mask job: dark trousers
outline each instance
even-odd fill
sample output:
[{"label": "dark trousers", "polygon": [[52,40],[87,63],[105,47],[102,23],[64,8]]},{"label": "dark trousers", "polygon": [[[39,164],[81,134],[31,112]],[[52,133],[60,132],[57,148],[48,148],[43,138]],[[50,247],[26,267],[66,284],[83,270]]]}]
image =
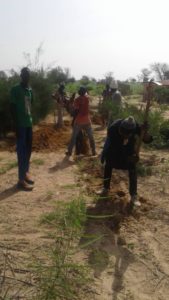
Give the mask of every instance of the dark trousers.
[{"label": "dark trousers", "polygon": [[[127,167],[129,168],[124,168],[128,170],[129,176],[129,192],[131,196],[138,194],[137,193],[137,177],[136,164],[132,164]],[[113,168],[117,168],[113,166],[113,165],[110,161],[106,161],[104,172],[104,188],[108,189],[110,188],[110,184],[112,173]],[[121,169],[120,167],[119,169]]]},{"label": "dark trousers", "polygon": [[29,172],[29,164],[31,155],[32,147],[32,128],[30,127],[21,127],[17,128],[17,149],[18,167],[18,176],[20,181],[25,179],[26,173]]},{"label": "dark trousers", "polygon": [[72,136],[70,142],[68,146],[68,151],[71,156],[73,148],[76,143],[76,140],[79,133],[82,129],[85,130],[86,133],[89,139],[90,146],[92,151],[92,154],[95,155],[95,143],[93,135],[93,131],[90,123],[88,124],[75,124],[73,125],[73,129]]}]

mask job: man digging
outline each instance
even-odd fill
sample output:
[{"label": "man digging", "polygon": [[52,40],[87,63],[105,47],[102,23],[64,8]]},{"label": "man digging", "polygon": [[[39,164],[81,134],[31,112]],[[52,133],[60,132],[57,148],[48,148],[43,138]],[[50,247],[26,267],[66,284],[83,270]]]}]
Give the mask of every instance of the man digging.
[{"label": "man digging", "polygon": [[[107,196],[110,189],[110,184],[112,173],[113,168],[115,169],[128,170],[129,178],[129,183],[130,203],[131,205],[140,206],[141,204],[137,197],[137,171],[136,167],[138,160],[139,162],[139,157],[136,151],[136,142],[143,130],[147,128],[147,124],[139,125],[132,116],[125,119],[121,119],[114,121],[111,125],[108,130],[107,137],[103,150],[101,157],[101,161],[102,165],[105,161],[104,173],[104,177],[103,188],[100,194],[103,196]],[[143,143],[149,143],[152,141],[152,137],[148,135],[145,130],[143,138]]]}]

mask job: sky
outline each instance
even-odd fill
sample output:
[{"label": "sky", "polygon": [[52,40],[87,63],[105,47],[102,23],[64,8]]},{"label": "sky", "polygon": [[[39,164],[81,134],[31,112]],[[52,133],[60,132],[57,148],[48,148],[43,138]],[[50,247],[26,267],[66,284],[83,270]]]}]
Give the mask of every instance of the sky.
[{"label": "sky", "polygon": [[154,62],[169,63],[168,13],[169,9],[169,0],[163,0],[159,1],[155,0],[80,0],[0,0],[0,26],[1,30],[0,49],[0,70],[8,70],[13,69],[18,70],[27,64],[25,59],[23,53],[30,53],[33,62],[38,45],[42,44],[43,52],[40,59],[44,66],[69,68],[72,76],[78,79],[83,75],[85,75],[99,79],[104,77],[106,73],[112,72],[115,78],[121,80],[125,80],[131,77],[137,78],[143,68],[149,68],[149,65]]}]

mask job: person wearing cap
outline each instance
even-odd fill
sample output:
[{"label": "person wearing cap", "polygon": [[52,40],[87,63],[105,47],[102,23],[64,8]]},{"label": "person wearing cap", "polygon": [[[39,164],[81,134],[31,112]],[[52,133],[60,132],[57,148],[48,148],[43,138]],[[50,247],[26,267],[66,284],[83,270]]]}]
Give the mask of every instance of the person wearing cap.
[{"label": "person wearing cap", "polygon": [[29,191],[33,189],[34,181],[30,178],[29,171],[29,166],[32,148],[32,118],[31,109],[33,98],[32,90],[29,84],[30,78],[30,70],[26,67],[21,70],[20,76],[21,80],[20,84],[14,86],[11,90],[11,96],[10,100],[12,117],[13,117],[13,121],[16,134],[16,142],[17,146],[16,148],[17,152],[18,164],[18,178],[19,176],[18,184],[18,188],[24,190]]},{"label": "person wearing cap", "polygon": [[57,119],[55,119],[56,127],[58,128],[62,128],[64,124],[63,119],[63,111],[66,99],[65,86],[64,84],[60,84],[60,85],[57,91],[53,94],[52,93],[52,98],[55,99],[57,114]]},{"label": "person wearing cap", "polygon": [[[112,123],[108,130],[107,137],[103,150],[101,157],[101,161],[102,165],[105,161],[104,174],[104,178],[103,189],[101,193],[103,195],[107,195],[109,191],[112,173],[113,168],[116,169],[128,170],[129,178],[129,186],[130,202],[135,205],[139,206],[141,205],[137,198],[137,174],[136,165],[139,159],[138,155],[137,155],[135,150],[136,140],[137,136],[140,136],[141,132],[143,126],[139,125],[132,116],[127,117],[129,118],[123,119],[118,119]],[[145,137],[144,142],[148,143],[152,141],[152,137],[148,136],[150,137]]]},{"label": "person wearing cap", "polygon": [[79,92],[78,90],[79,97],[76,98],[73,105],[74,109],[74,115],[73,130],[70,142],[68,146],[68,149],[66,153],[67,156],[71,156],[72,154],[73,149],[76,143],[76,140],[79,133],[82,129],[86,132],[89,139],[90,146],[92,153],[92,155],[96,155],[95,147],[95,143],[94,139],[93,134],[90,117],[89,114],[89,98],[87,95],[87,91],[85,87],[80,87]]}]

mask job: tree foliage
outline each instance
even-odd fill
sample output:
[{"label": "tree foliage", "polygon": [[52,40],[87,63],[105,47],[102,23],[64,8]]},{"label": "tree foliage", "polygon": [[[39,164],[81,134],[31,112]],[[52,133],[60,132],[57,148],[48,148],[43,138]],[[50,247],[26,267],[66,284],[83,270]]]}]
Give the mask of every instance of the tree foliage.
[{"label": "tree foliage", "polygon": [[143,68],[141,71],[141,77],[140,75],[141,81],[146,82],[148,82],[150,78],[151,72],[152,74],[151,70],[147,69],[148,68]]},{"label": "tree foliage", "polygon": [[157,79],[158,80],[163,81],[161,80],[169,79],[169,65],[166,63],[161,63],[157,62],[159,63],[154,63],[150,65],[151,70],[153,71]]}]

